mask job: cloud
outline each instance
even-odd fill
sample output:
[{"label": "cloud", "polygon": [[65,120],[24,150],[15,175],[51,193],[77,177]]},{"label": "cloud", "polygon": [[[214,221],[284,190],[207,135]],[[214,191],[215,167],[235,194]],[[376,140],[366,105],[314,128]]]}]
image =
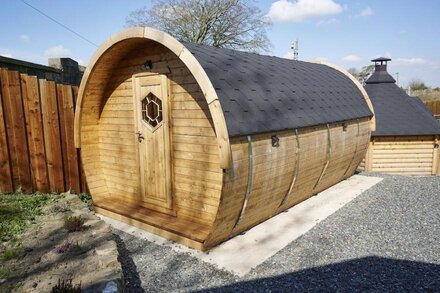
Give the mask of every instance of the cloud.
[{"label": "cloud", "polygon": [[374,10],[369,7],[367,7],[354,17],[368,17],[374,15]]},{"label": "cloud", "polygon": [[29,43],[30,42],[30,38],[29,36],[25,34],[21,34],[19,37],[20,40],[25,43]]},{"label": "cloud", "polygon": [[326,26],[338,23],[339,21],[335,18],[330,18],[332,19],[327,19],[321,20],[316,23],[316,26],[320,27],[321,26]]},{"label": "cloud", "polygon": [[56,46],[52,47],[51,47],[47,49],[44,51],[44,55],[47,57],[66,57],[71,55],[72,53],[73,52],[69,49],[61,45]]},{"label": "cloud", "polygon": [[362,58],[356,55],[350,54],[342,58],[343,60],[344,61],[352,63],[358,62],[362,60]]},{"label": "cloud", "polygon": [[332,0],[279,0],[274,2],[271,6],[268,14],[267,15],[272,21],[277,22],[277,21],[282,22],[299,22],[311,19],[321,18],[326,16],[338,14],[342,12],[343,8],[340,4],[336,3]]},{"label": "cloud", "polygon": [[426,60],[422,58],[397,58],[395,61],[396,64],[405,65],[423,65],[428,63],[427,60]]}]

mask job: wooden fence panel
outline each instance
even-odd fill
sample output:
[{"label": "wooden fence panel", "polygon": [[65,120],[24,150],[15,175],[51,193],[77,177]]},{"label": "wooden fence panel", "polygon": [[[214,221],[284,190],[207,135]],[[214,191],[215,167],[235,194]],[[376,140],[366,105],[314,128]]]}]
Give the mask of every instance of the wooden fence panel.
[{"label": "wooden fence panel", "polygon": [[8,149],[9,149],[7,137],[5,121],[3,108],[4,100],[2,95],[1,84],[1,77],[0,80],[0,192],[5,193],[12,192],[14,191],[12,175],[11,171],[9,153]]},{"label": "wooden fence panel", "polygon": [[35,191],[46,192],[50,191],[61,192],[69,190],[76,193],[88,191],[80,159],[80,151],[74,147],[74,117],[75,105],[79,87],[69,85],[57,84],[52,81],[40,80],[36,77],[3,68],[0,68],[0,193],[6,193],[13,192],[20,188],[25,192],[31,192]]},{"label": "wooden fence panel", "polygon": [[440,119],[440,101],[436,100],[437,101],[426,101],[424,102],[426,106],[433,114],[436,119]]},{"label": "wooden fence panel", "polygon": [[67,190],[69,188],[68,183],[68,176],[69,178],[68,169],[67,154],[66,139],[65,135],[64,126],[66,122],[64,117],[63,94],[63,85],[61,84],[56,84],[56,98],[58,113],[60,129],[61,149],[63,165],[64,181],[64,185]]},{"label": "wooden fence panel", "polygon": [[[80,173],[80,183],[81,191],[84,192],[88,192],[88,188],[87,186],[85,174],[82,164],[81,158],[81,154],[79,149],[77,149],[78,164]],[[73,102],[74,112],[75,110],[78,94],[78,92],[79,88],[75,86],[73,87],[72,88],[73,98]]]},{"label": "wooden fence panel", "polygon": [[43,126],[45,142],[46,154],[47,163],[50,187],[52,191],[60,192],[65,191],[64,180],[64,176],[62,150],[60,136],[60,132],[55,82],[50,81],[40,80],[40,93],[43,117]]},{"label": "wooden fence panel", "polygon": [[77,152],[77,150],[74,145],[74,104],[72,91],[72,87],[67,85],[59,85],[57,91],[59,93],[58,100],[61,107],[59,108],[60,114],[63,118],[61,125],[63,126],[61,130],[62,134],[61,136],[63,140],[63,153],[66,157],[64,159],[66,183],[66,189],[70,189],[74,192],[80,192],[81,188],[80,186],[79,167]]},{"label": "wooden fence panel", "polygon": [[2,91],[5,122],[8,142],[11,165],[14,190],[21,188],[23,191],[28,192],[32,191],[32,181],[29,166],[30,165],[29,156],[27,145],[26,129],[20,83],[20,77],[18,72],[14,71],[9,71],[5,69],[0,69],[0,75],[2,82]]},{"label": "wooden fence panel", "polygon": [[25,74],[21,74],[21,86],[22,90],[27,131],[28,142],[31,165],[31,170],[33,185],[35,191],[46,192],[50,191],[46,161],[46,157],[44,141],[43,125],[39,92],[37,76],[28,76]]}]

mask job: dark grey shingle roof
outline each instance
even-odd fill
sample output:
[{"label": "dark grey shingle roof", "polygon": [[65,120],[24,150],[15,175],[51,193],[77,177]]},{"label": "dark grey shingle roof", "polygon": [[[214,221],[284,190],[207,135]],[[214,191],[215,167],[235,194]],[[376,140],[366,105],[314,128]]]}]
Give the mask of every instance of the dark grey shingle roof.
[{"label": "dark grey shingle roof", "polygon": [[367,79],[366,84],[381,83],[393,83],[393,84],[397,81],[386,71],[376,71]]},{"label": "dark grey shingle roof", "polygon": [[291,129],[371,116],[372,114],[358,88],[347,76],[328,66],[232,50],[192,44],[184,43],[205,70],[216,91],[225,116],[228,131],[230,136],[234,136]]},{"label": "dark grey shingle roof", "polygon": [[367,83],[365,88],[372,102],[374,108],[376,120],[376,131],[372,133],[372,136],[416,135],[427,135],[440,134],[440,124],[437,120],[433,118],[432,114],[425,106],[419,98],[409,96],[405,93],[394,83]]}]

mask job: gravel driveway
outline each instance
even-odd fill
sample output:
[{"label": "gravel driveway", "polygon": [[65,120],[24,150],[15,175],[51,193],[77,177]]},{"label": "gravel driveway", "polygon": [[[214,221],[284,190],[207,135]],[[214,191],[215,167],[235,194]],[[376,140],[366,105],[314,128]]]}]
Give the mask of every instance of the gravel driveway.
[{"label": "gravel driveway", "polygon": [[380,183],[363,193],[301,237],[291,243],[272,257],[242,278],[237,277],[188,255],[177,253],[170,249],[133,236],[118,230],[113,230],[117,237],[126,282],[129,292],[178,292],[199,291],[222,292],[247,292],[316,291],[345,292],[366,291],[375,292],[379,291],[440,292],[440,177],[408,177],[373,174],[371,175],[385,178]]}]

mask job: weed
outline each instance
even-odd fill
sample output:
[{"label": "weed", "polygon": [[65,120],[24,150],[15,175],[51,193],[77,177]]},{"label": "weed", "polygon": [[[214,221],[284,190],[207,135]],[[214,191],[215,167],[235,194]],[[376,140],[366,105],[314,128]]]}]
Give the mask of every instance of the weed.
[{"label": "weed", "polygon": [[85,220],[82,216],[67,216],[64,220],[64,227],[70,232],[79,231],[83,229],[83,227]]},{"label": "weed", "polygon": [[6,261],[17,258],[21,253],[22,251],[22,249],[18,247],[16,247],[14,248],[7,249],[1,254],[0,258],[5,261]]},{"label": "weed", "polygon": [[81,253],[83,249],[82,248],[78,241],[77,241],[71,246],[70,250],[75,253]]},{"label": "weed", "polygon": [[51,291],[53,293],[80,293],[81,291],[81,283],[74,285],[72,283],[72,279],[70,279],[66,281],[64,280],[58,280],[58,284],[53,287]]},{"label": "weed", "polygon": [[71,246],[72,244],[73,243],[67,240],[65,241],[59,246],[55,247],[54,252],[58,254],[62,254],[66,252]]},{"label": "weed", "polygon": [[11,274],[11,270],[9,268],[2,266],[0,266],[0,279],[4,279],[8,278]]},{"label": "weed", "polygon": [[93,205],[92,198],[90,194],[84,193],[79,193],[78,195],[79,199],[88,205],[88,207],[92,207]]}]

